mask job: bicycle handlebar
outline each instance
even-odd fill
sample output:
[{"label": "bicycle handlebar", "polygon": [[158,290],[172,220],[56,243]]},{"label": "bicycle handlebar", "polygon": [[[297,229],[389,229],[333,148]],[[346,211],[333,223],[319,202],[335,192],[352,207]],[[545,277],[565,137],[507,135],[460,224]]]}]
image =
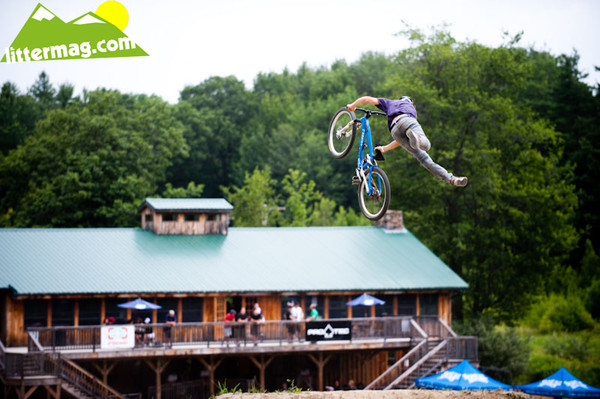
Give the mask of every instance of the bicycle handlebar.
[{"label": "bicycle handlebar", "polygon": [[364,112],[365,113],[370,116],[370,115],[375,114],[373,115],[387,116],[387,114],[382,112],[370,110],[362,108],[355,108],[355,110]]}]

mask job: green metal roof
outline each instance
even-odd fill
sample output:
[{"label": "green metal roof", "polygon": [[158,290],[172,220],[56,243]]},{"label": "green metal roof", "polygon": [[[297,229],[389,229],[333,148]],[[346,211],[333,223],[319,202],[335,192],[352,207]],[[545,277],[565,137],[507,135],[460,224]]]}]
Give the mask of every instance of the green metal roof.
[{"label": "green metal roof", "polygon": [[223,211],[230,212],[233,210],[233,206],[229,202],[222,198],[147,198],[139,208],[141,209],[147,206],[156,211]]},{"label": "green metal roof", "polygon": [[136,228],[62,229],[0,229],[0,288],[12,287],[19,294],[112,293],[243,292],[372,291],[383,290],[466,289],[468,285],[434,254],[409,232],[390,234],[377,227],[299,227],[293,228],[230,228],[228,235],[159,235]]}]

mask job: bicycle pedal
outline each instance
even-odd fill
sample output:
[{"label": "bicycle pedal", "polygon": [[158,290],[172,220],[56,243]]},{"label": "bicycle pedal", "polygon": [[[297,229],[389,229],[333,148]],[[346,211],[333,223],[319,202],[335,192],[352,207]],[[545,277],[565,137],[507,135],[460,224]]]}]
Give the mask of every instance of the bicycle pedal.
[{"label": "bicycle pedal", "polygon": [[361,181],[359,177],[357,176],[353,176],[352,179],[352,185],[360,185],[360,181]]}]

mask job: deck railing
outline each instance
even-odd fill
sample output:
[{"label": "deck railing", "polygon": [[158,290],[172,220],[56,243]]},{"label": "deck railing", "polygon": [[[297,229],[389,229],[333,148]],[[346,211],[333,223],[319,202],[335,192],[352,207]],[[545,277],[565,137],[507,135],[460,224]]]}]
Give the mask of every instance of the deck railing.
[{"label": "deck railing", "polygon": [[43,347],[38,343],[35,332],[30,331],[28,335],[28,353],[4,353],[3,359],[6,359],[6,366],[3,371],[3,376],[13,379],[16,378],[22,380],[27,377],[55,377],[67,382],[90,397],[106,399],[125,399],[124,396],[107,385],[72,361],[62,357],[61,353],[55,352],[47,352],[43,351]]},{"label": "deck railing", "polygon": [[446,323],[437,316],[416,316],[415,321],[417,322],[430,338],[439,338],[443,339],[451,337],[456,335]]},{"label": "deck railing", "polygon": [[462,359],[477,360],[478,358],[478,341],[477,337],[473,336],[456,336],[456,337],[447,338],[447,342],[445,358],[449,360],[464,360]]},{"label": "deck railing", "polygon": [[[202,347],[250,345],[266,342],[277,345],[288,345],[293,342],[304,341],[306,328],[311,322],[275,321],[266,321],[259,323],[212,322],[202,323],[181,323],[171,326],[164,324],[153,324],[133,325],[135,332],[135,348],[198,346]],[[351,329],[350,342],[374,340],[407,339],[422,339],[424,335],[431,334],[438,335],[449,334],[439,318],[414,318],[410,316],[399,316],[397,317],[341,319],[321,320],[321,322],[347,323]],[[87,350],[96,351],[101,349],[101,326],[61,327],[47,328],[31,328],[27,330],[44,351]],[[30,347],[29,351],[36,351],[38,348]],[[29,339],[28,347],[32,345]]]},{"label": "deck railing", "polygon": [[366,389],[386,389],[395,388],[401,379],[412,373],[416,374],[413,379],[421,375],[424,370],[421,370],[428,358],[436,356],[441,364],[449,364],[449,362],[466,359],[473,361],[477,360],[477,351],[478,341],[476,336],[462,337],[452,336],[445,338],[424,339],[384,372],[369,384],[367,385]]}]

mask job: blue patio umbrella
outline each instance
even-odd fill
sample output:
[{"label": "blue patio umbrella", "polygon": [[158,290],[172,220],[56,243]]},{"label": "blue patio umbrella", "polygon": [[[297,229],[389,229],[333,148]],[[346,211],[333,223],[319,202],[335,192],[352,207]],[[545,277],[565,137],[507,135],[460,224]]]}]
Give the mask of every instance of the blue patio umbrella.
[{"label": "blue patio umbrella", "polygon": [[424,388],[444,390],[495,390],[499,389],[508,390],[512,390],[511,386],[495,380],[489,377],[477,369],[467,360],[463,360],[460,364],[443,372],[427,377],[418,378],[415,386]]},{"label": "blue patio umbrella", "polygon": [[119,307],[124,308],[128,308],[138,310],[145,310],[160,309],[163,307],[147,301],[146,301],[141,298],[134,299],[136,300],[116,305]]},{"label": "blue patio umbrella", "polygon": [[368,294],[364,293],[358,297],[348,302],[347,301],[347,306],[364,306],[381,305],[385,304],[385,301],[379,299]]},{"label": "blue patio umbrella", "polygon": [[600,397],[600,389],[588,385],[576,378],[563,367],[555,373],[539,381],[533,383],[522,385],[517,385],[513,387],[522,391],[528,394],[557,397]]}]

